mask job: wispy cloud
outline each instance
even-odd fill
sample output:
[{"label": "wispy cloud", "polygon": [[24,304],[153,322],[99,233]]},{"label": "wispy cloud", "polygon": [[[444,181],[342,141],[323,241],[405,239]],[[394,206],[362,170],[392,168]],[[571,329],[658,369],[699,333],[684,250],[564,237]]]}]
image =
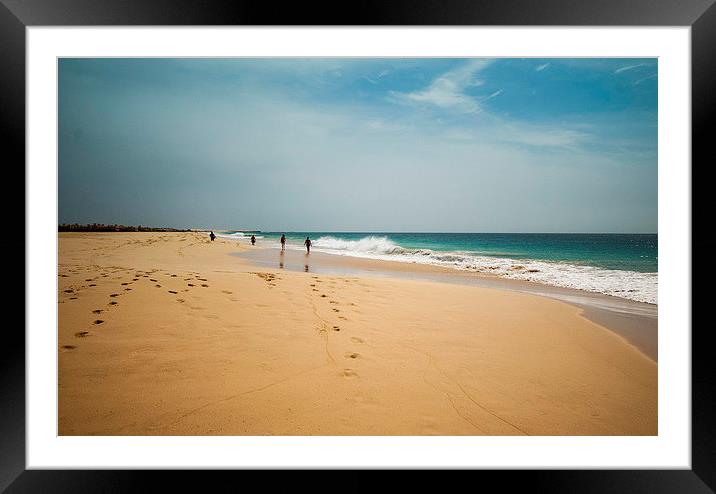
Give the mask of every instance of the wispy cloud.
[{"label": "wispy cloud", "polygon": [[635,82],[634,83],[635,86],[638,85],[647,80],[657,77],[657,74],[654,73],[640,79]]},{"label": "wispy cloud", "polygon": [[512,124],[514,125],[506,125],[501,129],[495,133],[495,138],[500,140],[533,146],[543,148],[547,147],[566,148],[574,148],[581,145],[590,138],[589,134],[575,130],[559,128],[552,128],[536,126],[520,125]]},{"label": "wispy cloud", "polygon": [[499,89],[488,96],[481,100],[483,102],[489,100],[498,96],[504,92],[502,89]]},{"label": "wispy cloud", "polygon": [[550,63],[544,63],[546,64],[542,64],[536,67],[535,70],[539,72],[544,70],[550,66]]},{"label": "wispy cloud", "polygon": [[619,68],[614,71],[614,74],[618,74],[627,71],[635,69],[641,67],[648,65],[644,63],[640,63],[638,64],[637,64],[626,66]]},{"label": "wispy cloud", "polygon": [[373,119],[366,122],[366,127],[371,130],[381,132],[397,132],[402,131],[408,129],[408,126],[399,123],[389,122],[384,120],[378,119]]},{"label": "wispy cloud", "polygon": [[491,64],[492,60],[473,60],[453,70],[438,76],[426,89],[408,93],[392,92],[393,95],[401,100],[416,103],[424,103],[462,113],[477,113],[481,111],[480,104],[472,97],[464,92],[467,87],[483,85],[484,81],[476,79],[475,75]]},{"label": "wispy cloud", "polygon": [[375,78],[371,78],[367,76],[363,78],[373,84],[377,84],[380,82],[379,80],[389,74],[391,72],[388,70],[382,70]]}]

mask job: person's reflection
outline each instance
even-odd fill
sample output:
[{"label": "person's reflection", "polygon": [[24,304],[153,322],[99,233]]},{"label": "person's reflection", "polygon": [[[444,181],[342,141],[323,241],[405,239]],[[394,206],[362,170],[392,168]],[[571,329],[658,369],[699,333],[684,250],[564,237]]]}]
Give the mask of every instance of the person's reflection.
[{"label": "person's reflection", "polygon": [[284,268],[284,253],[282,250],[280,253],[279,268],[282,269]]},{"label": "person's reflection", "polygon": [[308,255],[308,253],[303,256],[305,257],[304,264],[304,270],[305,272],[309,272]]}]

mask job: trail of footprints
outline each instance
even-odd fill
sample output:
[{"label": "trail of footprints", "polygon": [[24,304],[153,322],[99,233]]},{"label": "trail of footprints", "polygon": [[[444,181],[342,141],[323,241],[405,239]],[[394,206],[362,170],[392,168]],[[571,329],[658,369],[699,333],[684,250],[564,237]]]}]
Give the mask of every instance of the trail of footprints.
[{"label": "trail of footprints", "polygon": [[[133,273],[130,281],[122,281],[119,285],[120,290],[109,294],[110,299],[106,305],[110,308],[118,306],[117,298],[126,294],[132,290],[132,285],[145,279],[157,288],[163,288],[160,277],[164,277],[172,286],[166,288],[169,294],[178,295],[180,290],[187,292],[195,288],[209,288],[208,279],[199,277],[199,273],[191,272],[180,279],[186,284],[181,288],[175,286],[179,278],[177,274],[157,269],[145,271],[114,267],[110,267],[100,271],[99,275],[94,278],[85,278],[84,282],[96,281],[98,277],[117,279],[121,280],[122,276],[111,276],[120,273]],[[320,293],[320,288],[325,281],[314,275],[310,284],[311,291],[319,294],[319,300],[328,299],[328,306],[333,314],[340,320],[348,321],[344,315],[338,315],[341,311],[339,302],[331,299],[324,293]],[[69,296],[67,300],[75,300],[83,290],[95,287],[96,283],[90,283],[86,285],[71,285],[61,291]],[[281,278],[275,274],[262,272],[252,273],[265,281],[269,289],[276,287]],[[322,323],[319,328],[320,333],[326,333],[329,328],[332,332],[341,333],[341,325],[330,323],[326,324]],[[358,373],[350,368],[344,368],[339,374],[346,378],[353,378],[358,377]],[[344,352],[344,359],[353,360],[361,358],[361,354],[354,351]],[[92,332],[88,330],[74,332],[74,337],[79,338],[84,338],[92,336]],[[70,269],[65,273],[59,273],[59,277],[65,278],[78,274],[78,269]],[[365,340],[351,335],[350,341],[355,344],[363,344]],[[62,345],[61,350],[70,351],[77,349],[77,345]],[[105,323],[104,319],[94,319],[92,326],[97,327]],[[331,280],[327,282],[328,290],[335,290],[336,282]],[[109,309],[93,309],[92,314],[99,315],[104,313]],[[232,295],[230,290],[222,290],[223,294]],[[176,301],[183,304],[186,300],[178,297]],[[345,279],[345,284],[357,280]],[[351,306],[355,306],[354,302],[349,304]],[[64,299],[59,301],[64,304]]]},{"label": "trail of footprints", "polygon": [[277,286],[276,281],[280,281],[282,279],[276,275],[271,273],[261,272],[254,272],[254,274],[260,278],[267,282],[267,286],[270,288]]},{"label": "trail of footprints", "polygon": [[[330,280],[324,285],[318,285],[325,283],[317,276],[312,276],[312,281],[309,285],[312,292],[318,292],[318,300],[328,299],[328,307],[334,315],[342,310],[334,306],[341,306],[340,302],[329,298],[329,295],[320,292],[319,286],[328,286],[329,293],[333,294],[333,291],[336,287],[336,281]],[[340,375],[345,378],[355,378],[359,376],[355,370],[347,367],[340,372]],[[349,351],[344,353],[344,358],[348,360],[353,360],[361,358],[361,354],[354,351]],[[350,341],[354,344],[362,344],[366,342],[362,338],[351,336]],[[330,324],[332,331],[337,333],[341,331],[340,324]],[[319,332],[325,334],[327,330],[323,321],[319,325]],[[335,316],[339,319],[348,321],[346,317],[342,315]],[[345,284],[356,280],[348,279],[344,279]],[[351,303],[346,304],[355,307],[356,303]]]},{"label": "trail of footprints", "polygon": [[[99,278],[110,278],[121,280],[124,276],[111,276],[122,272],[125,276],[129,273],[133,273],[131,281],[122,281],[119,285],[118,291],[108,294],[109,300],[107,306],[111,308],[119,305],[117,298],[132,290],[131,285],[146,278],[157,288],[163,288],[158,277],[163,276],[167,278],[167,282],[176,283],[177,274],[157,269],[147,271],[133,270],[117,267],[100,268],[99,274],[93,278],[84,278],[84,282],[90,282],[95,281]],[[61,290],[59,303],[66,303],[61,294],[71,295],[66,300],[77,300],[81,292],[87,289],[97,287],[96,282],[85,284],[72,284],[68,287]],[[196,281],[203,288],[209,288],[208,279],[200,277],[199,273],[190,272],[184,281]],[[58,278],[70,278],[79,273],[79,268],[71,268],[58,274]],[[88,330],[74,332],[74,337],[81,338],[92,336],[92,332]],[[77,345],[62,345],[60,350],[67,351],[78,349]],[[96,327],[106,322],[102,319],[95,319],[92,323],[92,327]],[[178,295],[180,288],[172,286],[176,289],[167,289],[168,294]],[[187,288],[183,288],[183,292],[188,292],[191,288],[197,286],[193,283],[186,283]],[[92,309],[94,315],[103,314],[107,309]],[[96,272],[97,266],[91,266],[85,269]],[[177,302],[184,303],[186,299],[176,298]],[[223,289],[223,293],[231,294],[234,293]]]}]

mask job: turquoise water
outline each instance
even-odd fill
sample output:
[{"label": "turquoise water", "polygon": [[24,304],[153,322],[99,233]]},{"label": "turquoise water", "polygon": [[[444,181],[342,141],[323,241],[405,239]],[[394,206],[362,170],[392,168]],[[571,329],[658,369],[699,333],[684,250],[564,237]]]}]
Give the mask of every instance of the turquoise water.
[{"label": "turquoise water", "polygon": [[[656,304],[658,269],[658,236],[654,234],[527,234],[459,233],[321,232],[285,232],[290,248],[301,249],[307,235],[312,239],[314,249],[333,254],[446,266],[479,272],[487,272],[500,276],[598,292]],[[282,232],[254,232],[260,245],[278,246],[278,240]],[[228,231],[221,235],[244,242],[251,233]]]}]

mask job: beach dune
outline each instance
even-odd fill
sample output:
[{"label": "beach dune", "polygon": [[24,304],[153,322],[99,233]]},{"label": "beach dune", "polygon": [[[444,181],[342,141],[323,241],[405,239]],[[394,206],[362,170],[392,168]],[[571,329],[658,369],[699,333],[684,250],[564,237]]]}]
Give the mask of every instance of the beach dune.
[{"label": "beach dune", "polygon": [[259,267],[230,253],[247,248],[225,238],[210,242],[207,233],[60,233],[58,277],[58,419],[60,435],[657,435],[657,364],[613,332],[583,317],[579,308],[546,297],[482,287],[398,278],[325,274]]}]

